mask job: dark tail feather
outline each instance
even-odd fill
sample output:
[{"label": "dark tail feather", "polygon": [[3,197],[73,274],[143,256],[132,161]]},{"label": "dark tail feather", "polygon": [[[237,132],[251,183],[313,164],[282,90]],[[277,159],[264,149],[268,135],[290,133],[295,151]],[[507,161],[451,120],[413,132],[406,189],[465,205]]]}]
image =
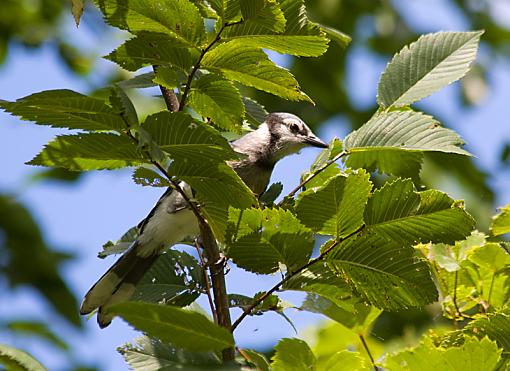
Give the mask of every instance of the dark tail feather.
[{"label": "dark tail feather", "polygon": [[98,322],[101,328],[108,326],[112,320],[113,316],[107,314],[107,308],[112,305],[121,302],[129,300],[133,294],[137,284],[143,276],[160,255],[153,255],[145,257],[137,255],[139,249],[137,248],[138,244],[136,243],[120,257],[110,268],[92,287],[86,294],[81,306],[80,311],[82,315],[89,314],[98,307]]}]

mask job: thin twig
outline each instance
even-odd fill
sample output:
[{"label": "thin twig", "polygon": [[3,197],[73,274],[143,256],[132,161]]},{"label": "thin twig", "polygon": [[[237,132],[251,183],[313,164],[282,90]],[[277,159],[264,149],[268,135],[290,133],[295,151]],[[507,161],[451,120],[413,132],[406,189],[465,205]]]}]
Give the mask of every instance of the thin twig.
[{"label": "thin twig", "polygon": [[308,261],[307,263],[288,275],[259,297],[247,308],[243,312],[236,320],[231,327],[232,333],[247,315],[248,316],[255,308],[272,294],[279,289],[285,283],[295,276],[316,263],[323,260],[333,249],[335,247],[340,243],[352,237],[362,231],[366,227],[363,225],[357,229],[346,236],[335,241],[317,257]]},{"label": "thin twig", "polygon": [[490,302],[493,290],[493,288],[495,280],[496,273],[494,272],[492,275],[489,291],[487,301],[487,307],[490,307]]},{"label": "thin twig", "polygon": [[291,191],[288,193],[287,197],[292,197],[309,182],[331,165],[344,156],[348,154],[348,152],[344,150],[338,154],[333,158],[327,162],[324,166],[316,170],[296,187]]},{"label": "thin twig", "polygon": [[368,355],[372,365],[375,371],[379,371],[379,368],[376,366],[375,361],[370,351],[363,335],[362,334],[358,334],[358,335],[363,346]]},{"label": "thin twig", "polygon": [[189,75],[181,98],[179,107],[179,111],[183,110],[185,106],[187,97],[189,93],[191,86],[192,81],[196,73],[200,67],[202,60],[207,52],[221,39],[221,35],[225,28],[232,26],[236,24],[240,24],[244,21],[242,20],[236,22],[230,23],[224,23],[218,32],[215,37],[202,51],[196,62],[193,67]]},{"label": "thin twig", "polygon": [[[458,271],[455,271],[454,278],[454,290],[453,301],[454,307],[456,311],[456,316],[458,315],[462,320],[463,316],[463,315],[458,306],[457,301],[457,295],[458,277]],[[455,318],[454,321],[456,322]]]},{"label": "thin twig", "polygon": [[211,295],[211,285],[210,280],[208,274],[208,268],[207,264],[204,259],[202,252],[199,245],[197,241],[195,241],[195,247],[197,251],[203,271],[204,280],[206,288],[206,294],[213,317],[215,323],[218,323],[218,320],[217,315],[212,296]]}]

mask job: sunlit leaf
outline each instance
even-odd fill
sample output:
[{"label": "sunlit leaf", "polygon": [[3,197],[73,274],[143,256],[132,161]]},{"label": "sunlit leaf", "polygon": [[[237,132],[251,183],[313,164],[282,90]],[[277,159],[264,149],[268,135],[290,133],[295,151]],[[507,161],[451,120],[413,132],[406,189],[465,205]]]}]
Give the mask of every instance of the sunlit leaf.
[{"label": "sunlit leaf", "polygon": [[409,245],[403,245],[399,242],[385,238],[369,230],[357,238],[349,239],[342,243],[327,256],[327,261],[337,274],[347,282],[352,290],[371,304],[381,309],[396,310],[423,306],[437,300],[437,292],[429,271],[428,265],[416,256],[414,249]]},{"label": "sunlit leaf", "polygon": [[363,225],[363,214],[372,186],[368,175],[365,171],[361,170],[350,174],[340,174],[332,178],[325,184],[319,187],[306,190],[300,194],[296,208],[297,215],[303,223],[318,233],[331,235],[340,238],[348,235]]},{"label": "sunlit leaf", "polygon": [[272,369],[276,371],[305,370],[313,369],[315,365],[316,361],[315,357],[311,350],[305,341],[293,338],[284,338],[278,342],[278,343],[275,347],[275,353],[272,359]]},{"label": "sunlit leaf", "polygon": [[447,371],[470,370],[493,370],[498,362],[501,352],[497,347],[495,343],[486,338],[480,341],[475,338],[467,338],[464,344],[458,347],[443,348],[434,346],[428,338],[422,341],[419,346],[409,350],[405,350],[395,354],[388,355],[384,364],[384,368],[397,371],[404,370],[428,371],[441,370]]},{"label": "sunlit leaf", "polygon": [[474,220],[465,210],[462,203],[456,202],[445,193],[435,190],[429,190],[421,192],[416,192],[410,179],[404,180],[398,179],[390,183],[386,183],[381,189],[375,191],[373,195],[368,201],[365,213],[365,221],[368,229],[389,239],[402,243],[414,244],[420,242],[426,243],[431,241],[436,242],[451,243],[463,239],[470,234],[474,227]]},{"label": "sunlit leaf", "polygon": [[125,69],[131,71],[135,71],[147,65],[168,65],[180,69],[185,72],[193,65],[194,61],[198,56],[198,50],[191,49],[176,45],[174,40],[164,34],[145,32],[138,35],[138,36],[127,41],[109,54],[105,58],[114,62]]},{"label": "sunlit leaf", "polygon": [[510,233],[510,203],[500,209],[501,211],[500,213],[493,217],[492,223],[490,229],[492,235],[496,236],[508,233]]},{"label": "sunlit leaf", "polygon": [[378,104],[384,108],[391,106],[399,107],[408,105],[429,95],[464,76],[475,58],[480,37],[484,31],[477,31],[473,32],[442,32],[425,35],[409,46],[401,50],[388,65],[380,80],[378,90]]},{"label": "sunlit leaf", "polygon": [[274,64],[261,49],[246,44],[241,40],[234,40],[229,42],[219,45],[206,54],[203,59],[201,65],[204,68],[222,75],[229,79],[281,97],[287,99],[297,101],[306,101],[313,102],[306,94],[301,91],[297,82],[290,72]]},{"label": "sunlit leaf", "polygon": [[131,0],[128,2],[123,2],[116,0],[94,0],[103,14],[106,22],[113,26],[124,29],[136,34],[142,32],[153,32],[166,34],[173,39],[176,43],[187,46],[195,46],[200,44],[205,36],[205,31],[204,22],[197,7],[187,0]]}]

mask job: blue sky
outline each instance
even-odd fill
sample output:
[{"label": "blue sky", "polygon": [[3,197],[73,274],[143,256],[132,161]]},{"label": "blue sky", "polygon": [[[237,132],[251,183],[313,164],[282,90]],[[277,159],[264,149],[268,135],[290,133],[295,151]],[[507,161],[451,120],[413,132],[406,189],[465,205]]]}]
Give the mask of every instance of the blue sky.
[{"label": "blue sky", "polygon": [[[89,287],[111,264],[114,259],[98,260],[95,255],[105,241],[115,239],[144,217],[161,194],[161,189],[141,188],[130,180],[130,171],[92,172],[71,187],[47,182],[28,187],[27,178],[37,169],[24,165],[54,136],[63,131],[19,121],[0,111],[1,165],[0,192],[12,193],[28,206],[42,228],[48,243],[62,250],[77,253],[78,259],[65,266],[63,273],[77,297],[81,297]],[[510,88],[510,67],[507,62],[495,60],[489,73],[490,93],[482,105],[463,111],[453,98],[459,86],[451,86],[424,101],[419,108],[445,117],[463,137],[481,165],[492,172],[498,169],[498,157],[503,144],[510,140],[510,131],[508,127]],[[58,61],[50,46],[34,52],[15,47],[11,50],[8,61],[0,67],[0,99],[12,100],[41,90],[67,88],[85,93],[90,86],[69,73]],[[136,333],[118,320],[105,330],[99,330],[94,320],[86,322],[86,335],[78,334],[56,318],[53,329],[71,342],[75,357],[96,364],[103,370],[120,370],[125,368],[123,360],[114,350],[117,346],[136,337]],[[409,2],[397,0],[402,12],[419,32],[466,29],[465,21],[445,1]],[[377,80],[387,61],[372,58],[363,47],[354,43],[350,52],[348,86],[356,91],[355,104],[365,106],[374,102]],[[260,347],[272,343],[285,336],[295,336],[292,328],[280,317],[272,314],[245,321],[235,335],[241,346]],[[11,295],[0,295],[0,318],[38,319],[51,317],[51,312],[45,303],[30,290],[19,288]],[[272,179],[282,181],[287,191],[297,184],[301,171],[307,168],[319,151],[315,149],[306,149],[300,155],[287,158],[278,164]],[[104,55],[120,42],[121,36],[116,35],[98,41],[96,35],[85,28],[74,29],[70,15],[63,21],[70,38],[97,55]],[[254,276],[232,269],[227,277],[229,291],[244,294],[252,294],[255,287],[262,289],[268,288],[281,277]],[[41,359],[49,369],[61,369],[67,363],[50,348],[43,347],[36,341],[12,337],[0,340],[28,350]],[[510,203],[509,175],[508,169],[490,181],[498,192],[497,205]],[[325,140],[346,135],[348,129],[341,120],[331,120],[317,132]],[[319,316],[290,310],[289,314],[300,330],[321,319]],[[110,62],[102,61],[96,67],[96,83],[111,67]],[[301,294],[284,294],[283,298],[299,305]],[[509,20],[503,4],[498,13],[504,23]],[[482,51],[480,58],[489,58]]]}]

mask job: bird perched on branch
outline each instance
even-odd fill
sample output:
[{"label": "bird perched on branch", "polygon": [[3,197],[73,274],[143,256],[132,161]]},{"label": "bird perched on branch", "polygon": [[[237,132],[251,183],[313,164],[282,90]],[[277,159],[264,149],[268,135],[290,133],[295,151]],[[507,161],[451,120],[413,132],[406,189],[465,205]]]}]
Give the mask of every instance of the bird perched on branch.
[{"label": "bird perched on branch", "polygon": [[[199,235],[199,226],[196,218],[183,196],[170,187],[163,195],[149,214],[138,226],[140,235],[131,246],[93,286],[87,293],[81,305],[80,313],[84,315],[98,309],[97,321],[101,328],[108,326],[114,317],[105,310],[113,304],[129,300],[135,291],[137,284],[165,249],[182,241],[189,236]],[[300,118],[290,113],[271,113],[257,129],[231,143],[234,150],[245,155],[243,159],[228,163],[255,194],[260,195],[266,189],[275,165],[279,160],[308,146],[327,148],[327,144],[318,138]],[[179,186],[191,197],[191,187],[182,181]]]}]

